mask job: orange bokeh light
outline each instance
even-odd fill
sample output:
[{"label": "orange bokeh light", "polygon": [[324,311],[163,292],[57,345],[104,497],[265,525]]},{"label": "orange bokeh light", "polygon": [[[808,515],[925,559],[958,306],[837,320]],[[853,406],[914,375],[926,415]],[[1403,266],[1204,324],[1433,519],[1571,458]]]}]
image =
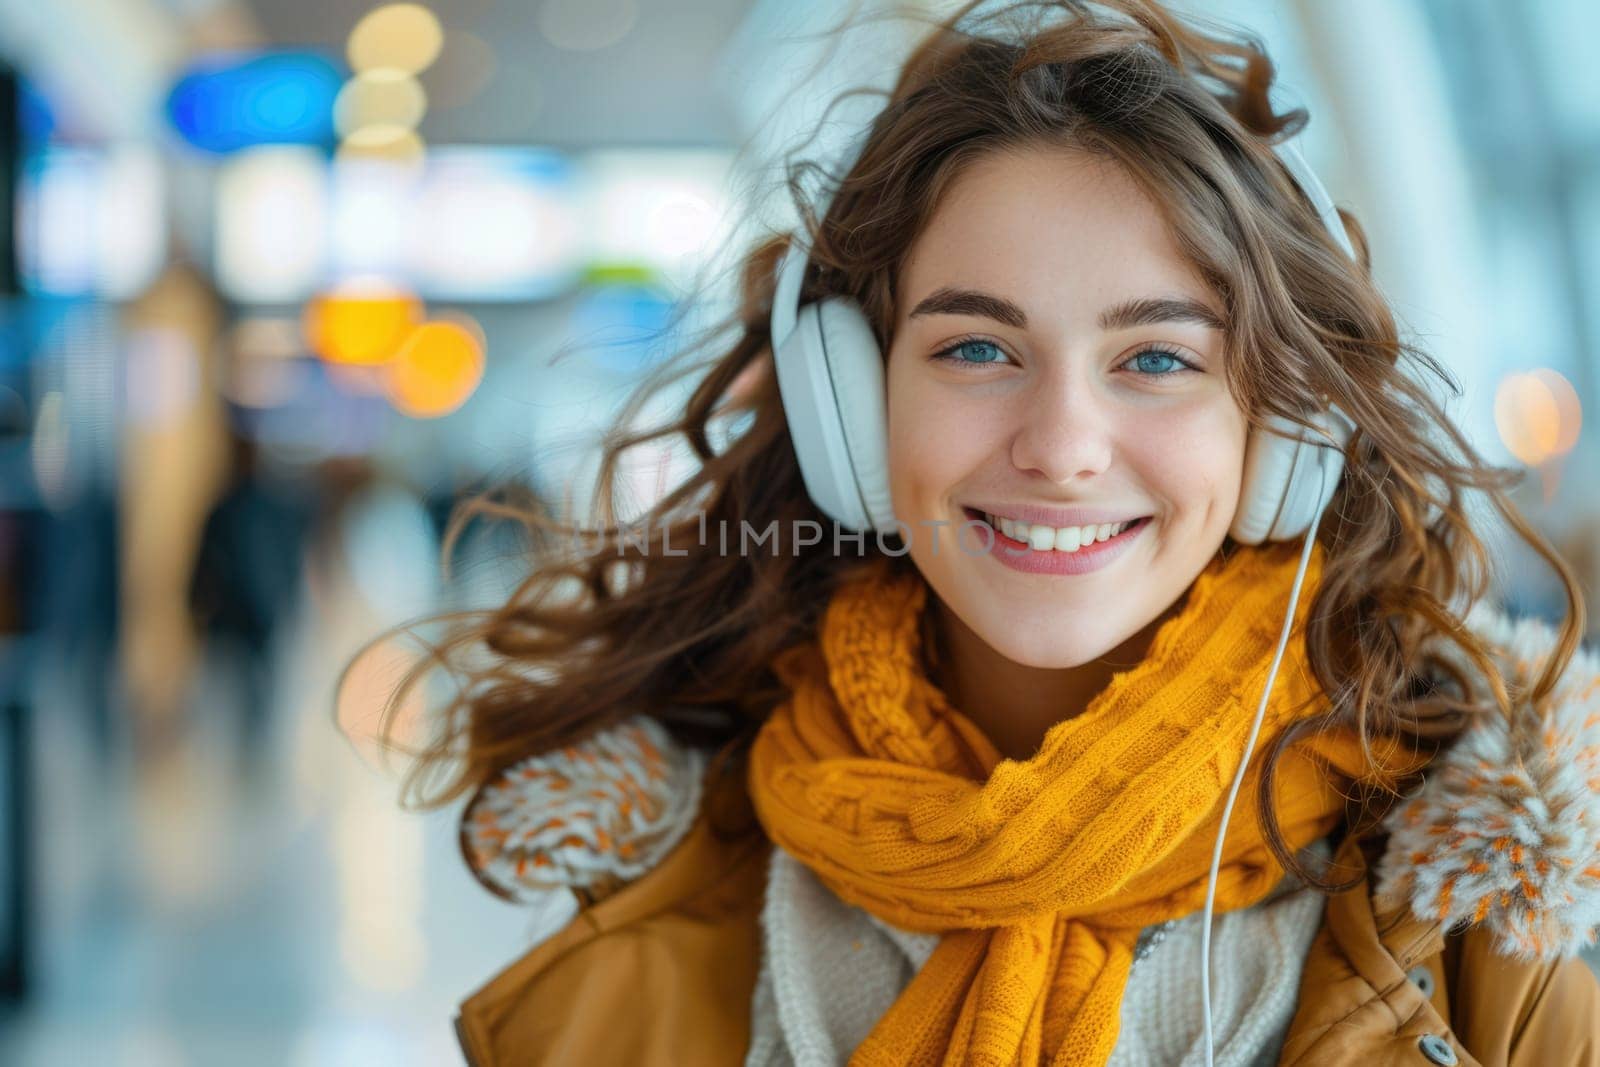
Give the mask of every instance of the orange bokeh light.
[{"label": "orange bokeh light", "polygon": [[423,305],[414,295],[398,292],[379,293],[330,293],[316,297],[307,304],[304,317],[304,329],[310,348],[330,363],[374,365],[387,363],[423,319]]},{"label": "orange bokeh light", "polygon": [[1494,414],[1497,429],[1506,448],[1518,461],[1530,466],[1540,465],[1551,456],[1559,432],[1559,411],[1552,393],[1546,384],[1533,376],[1520,373],[1506,376],[1495,393]]},{"label": "orange bokeh light", "polygon": [[1552,451],[1555,456],[1567,455],[1576,445],[1580,435],[1582,423],[1581,404],[1577,391],[1567,378],[1555,371],[1547,368],[1532,370],[1531,375],[1546,385],[1556,405],[1559,427]]},{"label": "orange bokeh light", "polygon": [[1531,372],[1506,375],[1497,388],[1494,403],[1494,418],[1501,440],[1512,455],[1527,466],[1538,466],[1570,452],[1578,441],[1582,425],[1581,405],[1576,391],[1567,379],[1554,370],[1540,368]]},{"label": "orange bokeh light", "polygon": [[397,351],[388,368],[388,389],[391,402],[402,413],[415,418],[440,417],[456,410],[473,394],[482,379],[485,367],[485,347],[482,335],[475,324],[448,320],[433,320],[416,327]]}]

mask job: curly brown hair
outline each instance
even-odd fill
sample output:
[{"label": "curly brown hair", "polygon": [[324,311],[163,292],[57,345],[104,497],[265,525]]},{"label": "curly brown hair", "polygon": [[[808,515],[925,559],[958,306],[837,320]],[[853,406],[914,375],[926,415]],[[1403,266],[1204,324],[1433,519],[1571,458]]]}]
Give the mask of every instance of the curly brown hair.
[{"label": "curly brown hair", "polygon": [[[1461,388],[1435,359],[1400,338],[1392,312],[1372,279],[1365,235],[1354,216],[1340,211],[1360,261],[1338,247],[1272,148],[1307,122],[1303,109],[1276,112],[1268,99],[1275,68],[1257,39],[1182,20],[1150,0],[1022,3],[981,17],[974,3],[934,28],[909,58],[847,171],[832,177],[816,163],[792,164],[788,177],[812,251],[803,300],[838,294],[855,299],[888,351],[900,266],[952,180],[981,155],[1026,146],[1072,147],[1119,163],[1156,202],[1188,258],[1226,307],[1226,380],[1253,427],[1274,413],[1306,426],[1304,397],[1327,396],[1357,423],[1341,484],[1317,536],[1326,554],[1305,637],[1310,664],[1330,704],[1326,715],[1302,721],[1267,750],[1260,802],[1267,839],[1280,862],[1307,882],[1331,889],[1289,855],[1272,808],[1270,768],[1304,731],[1354,725],[1367,740],[1400,735],[1434,748],[1454,737],[1474,714],[1509,714],[1512,699],[1543,701],[1581,641],[1582,594],[1571,570],[1506,496],[1521,472],[1486,465],[1431,393],[1430,378],[1458,396]],[[446,539],[446,554],[467,521],[483,515],[517,519],[529,532],[532,572],[502,607],[444,617],[455,627],[403,680],[385,708],[385,732],[404,693],[437,666],[453,670],[460,684],[406,782],[411,797],[436,807],[481,787],[513,762],[573,742],[640,712],[653,716],[681,738],[737,755],[785,692],[769,667],[778,651],[812,637],[831,591],[852,569],[884,562],[870,538],[858,557],[799,542],[767,553],[724,553],[696,539],[700,523],[787,531],[803,520],[825,521],[803,486],[770,363],[769,322],[781,237],[764,241],[744,259],[730,345],[708,362],[672,366],[640,386],[632,411],[681,373],[700,376],[682,411],[667,425],[612,434],[604,449],[596,507],[601,519],[577,549],[577,530],[526,490],[498,489],[459,506]],[[1490,562],[1465,506],[1477,492],[1558,574],[1569,601],[1557,648],[1530,694],[1509,693],[1485,646],[1462,625],[1466,608],[1489,592]],[[666,439],[688,441],[700,467],[634,523],[617,521],[618,462],[631,449]],[[1499,708],[1473,707],[1429,646],[1435,639],[1455,644],[1488,679]],[[1352,797],[1352,823],[1373,826],[1405,785],[1376,772]],[[804,191],[821,175],[830,194],[820,218]]]}]

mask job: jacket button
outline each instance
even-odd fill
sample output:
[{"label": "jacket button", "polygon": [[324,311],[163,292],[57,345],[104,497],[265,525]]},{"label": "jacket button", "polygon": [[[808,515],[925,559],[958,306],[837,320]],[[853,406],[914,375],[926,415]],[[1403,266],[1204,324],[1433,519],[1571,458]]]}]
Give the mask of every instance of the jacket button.
[{"label": "jacket button", "polygon": [[1425,1057],[1432,1063],[1447,1067],[1454,1067],[1458,1062],[1458,1057],[1449,1043],[1437,1035],[1427,1034],[1419,1039],[1418,1046]]},{"label": "jacket button", "polygon": [[1434,988],[1434,979],[1431,971],[1427,966],[1419,965],[1407,972],[1406,978],[1417,987],[1425,997],[1431,998]]}]

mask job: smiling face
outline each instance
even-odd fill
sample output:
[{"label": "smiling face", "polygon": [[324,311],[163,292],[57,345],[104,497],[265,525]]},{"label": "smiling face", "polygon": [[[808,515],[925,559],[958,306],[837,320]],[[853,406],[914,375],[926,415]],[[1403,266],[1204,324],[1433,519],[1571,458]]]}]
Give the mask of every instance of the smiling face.
[{"label": "smiling face", "polygon": [[[992,154],[971,163],[952,183],[897,278],[897,318],[887,364],[890,481],[895,516],[909,528],[910,555],[946,611],[996,652],[1016,664],[1039,668],[1079,667],[1138,636],[1174,606],[1222,544],[1237,507],[1249,424],[1225,383],[1221,305],[1181,255],[1154,203],[1114,164],[1079,152],[1039,147]],[[1084,541],[1083,525],[1092,525],[1095,547],[1066,551]],[[1139,520],[1119,536],[1117,522]]]}]

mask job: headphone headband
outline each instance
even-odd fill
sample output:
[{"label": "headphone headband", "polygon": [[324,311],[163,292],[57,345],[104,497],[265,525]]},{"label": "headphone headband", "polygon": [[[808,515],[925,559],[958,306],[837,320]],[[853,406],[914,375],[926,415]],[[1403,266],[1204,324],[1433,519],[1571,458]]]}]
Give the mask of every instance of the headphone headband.
[{"label": "headphone headband", "polygon": [[1312,203],[1329,233],[1352,260],[1358,259],[1353,243],[1330,196],[1297,147],[1295,138],[1273,147],[1275,152],[1289,170],[1303,192]]}]

